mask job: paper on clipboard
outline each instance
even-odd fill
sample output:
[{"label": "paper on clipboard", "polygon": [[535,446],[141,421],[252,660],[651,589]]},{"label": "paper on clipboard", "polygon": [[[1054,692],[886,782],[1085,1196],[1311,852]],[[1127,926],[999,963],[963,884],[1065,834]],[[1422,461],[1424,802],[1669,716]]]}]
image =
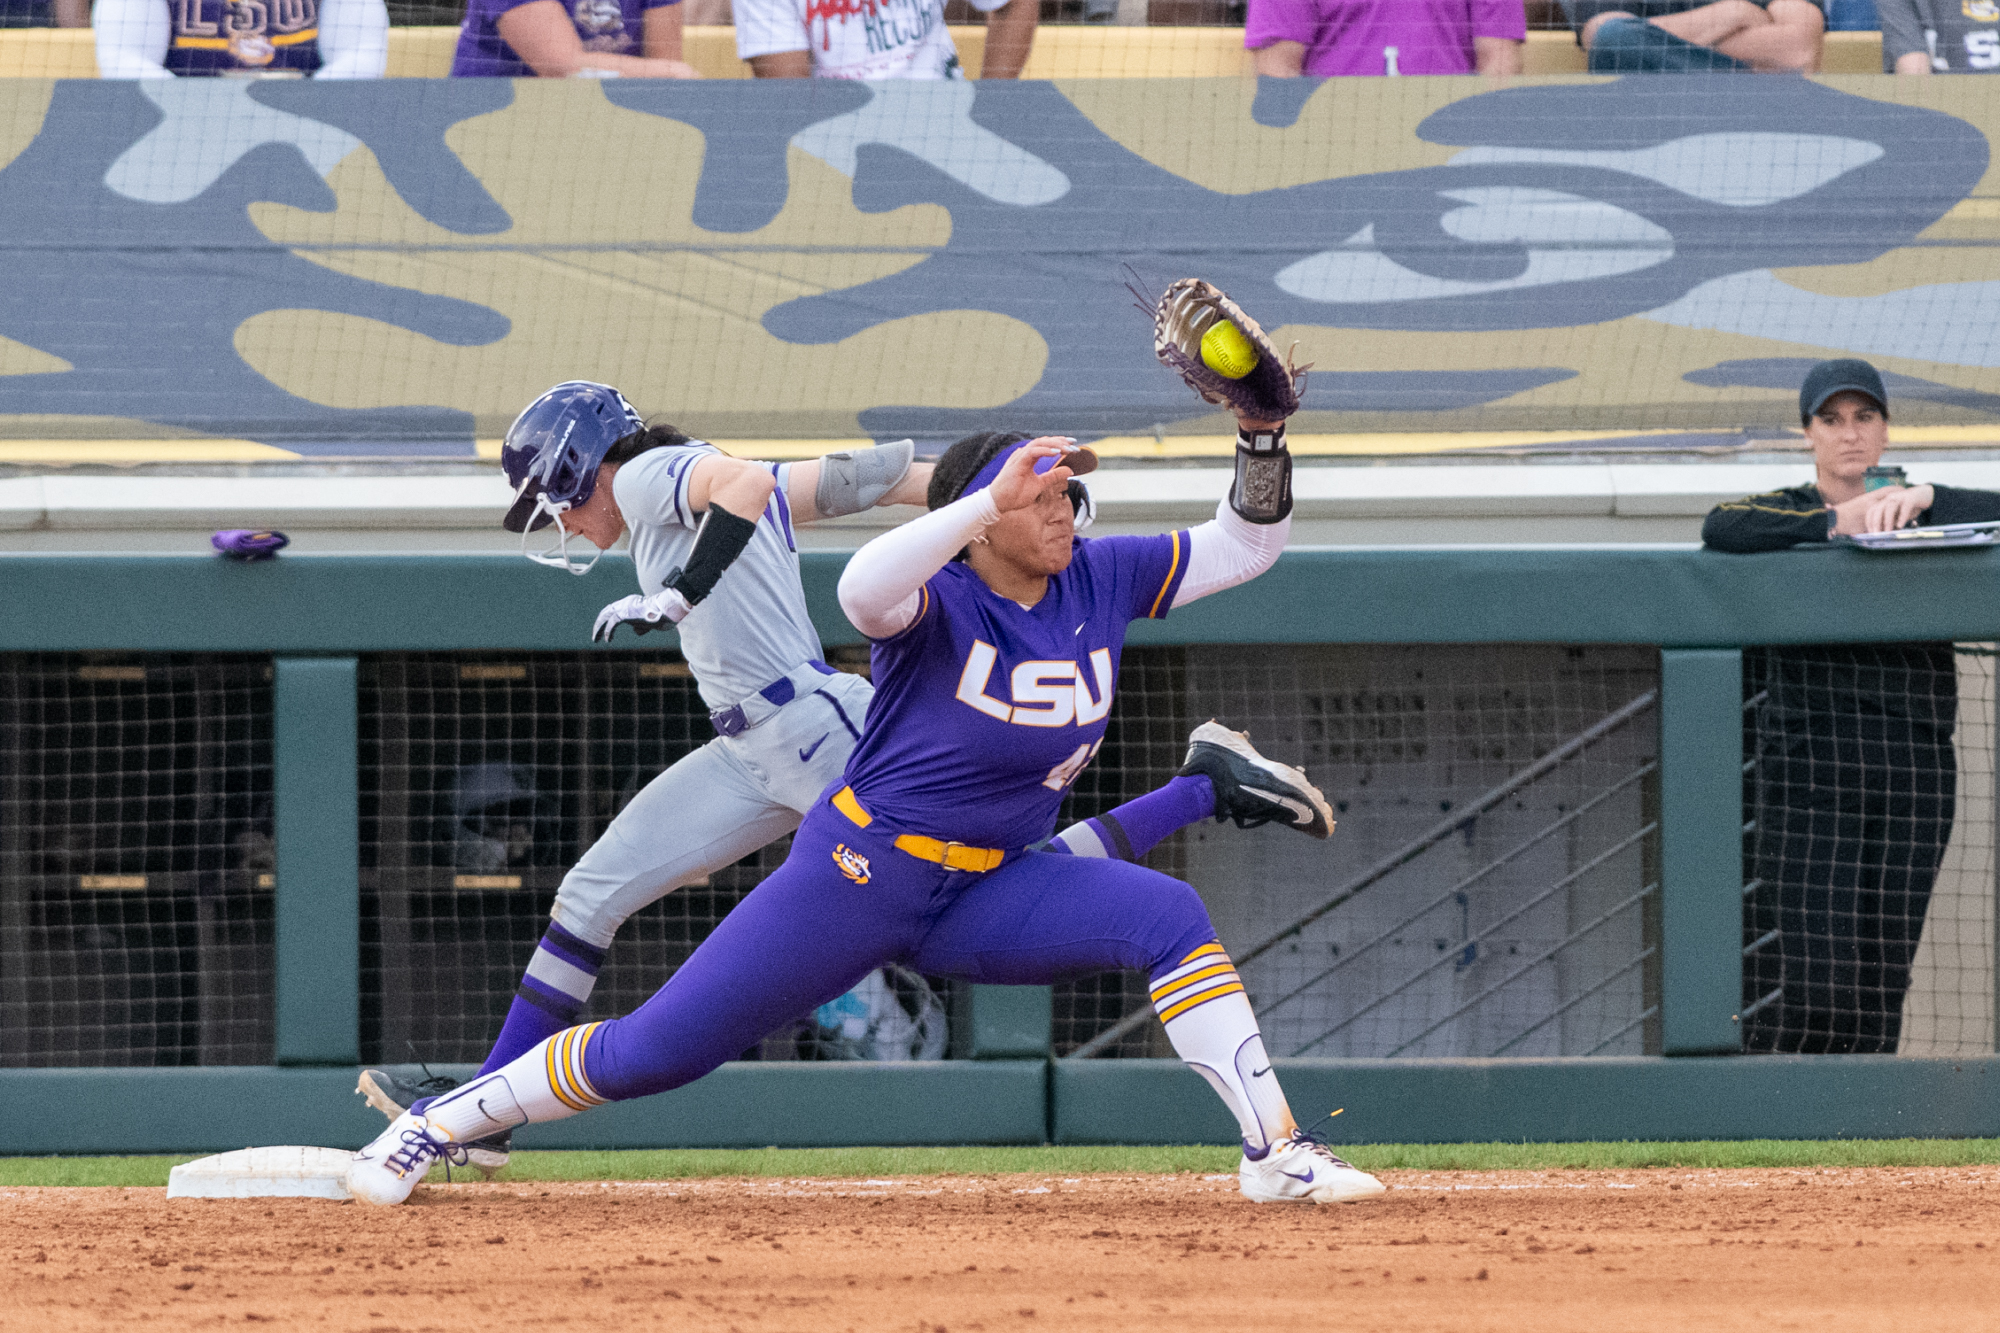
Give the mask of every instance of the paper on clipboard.
[{"label": "paper on clipboard", "polygon": [[1860,548],[1873,551],[1918,550],[2000,544],[2000,521],[1983,522],[1900,529],[1886,532],[1855,534],[1842,539]]}]

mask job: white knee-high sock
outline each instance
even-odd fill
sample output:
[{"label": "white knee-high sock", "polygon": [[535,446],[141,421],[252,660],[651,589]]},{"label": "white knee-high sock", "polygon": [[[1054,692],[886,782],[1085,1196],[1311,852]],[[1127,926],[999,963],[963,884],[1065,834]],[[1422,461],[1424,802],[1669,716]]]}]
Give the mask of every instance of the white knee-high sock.
[{"label": "white knee-high sock", "polygon": [[524,1124],[561,1120],[609,1100],[592,1088],[582,1066],[585,1048],[600,1023],[591,1023],[562,1030],[495,1072],[479,1077],[431,1102],[423,1113],[431,1128],[462,1144]]},{"label": "white knee-high sock", "polygon": [[1247,1154],[1255,1158],[1295,1132],[1296,1124],[1267,1056],[1253,1011],[1232,961],[1219,943],[1209,943],[1189,954],[1170,970],[1152,979],[1150,995],[1176,1053],[1209,1082],[1239,1121]]}]

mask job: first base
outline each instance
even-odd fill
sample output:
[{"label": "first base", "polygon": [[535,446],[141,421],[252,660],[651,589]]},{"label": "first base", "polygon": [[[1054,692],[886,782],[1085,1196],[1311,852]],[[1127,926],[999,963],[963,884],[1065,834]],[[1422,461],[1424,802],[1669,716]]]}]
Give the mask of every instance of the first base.
[{"label": "first base", "polygon": [[295,1146],[252,1147],[199,1159],[171,1168],[167,1193],[169,1198],[313,1197],[345,1201],[351,1197],[344,1184],[347,1169],[355,1154],[348,1150]]}]

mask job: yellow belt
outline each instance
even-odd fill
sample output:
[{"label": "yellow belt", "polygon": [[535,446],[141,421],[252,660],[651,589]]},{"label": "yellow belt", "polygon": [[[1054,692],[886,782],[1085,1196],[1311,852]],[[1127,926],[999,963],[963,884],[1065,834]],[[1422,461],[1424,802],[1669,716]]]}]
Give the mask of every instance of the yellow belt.
[{"label": "yellow belt", "polygon": [[[1003,849],[975,847],[915,834],[897,836],[894,842],[896,848],[916,858],[938,864],[955,871],[987,872],[999,867],[1006,855]],[[873,821],[873,816],[863,808],[849,787],[844,787],[831,798],[833,806],[858,827],[867,828]]]}]

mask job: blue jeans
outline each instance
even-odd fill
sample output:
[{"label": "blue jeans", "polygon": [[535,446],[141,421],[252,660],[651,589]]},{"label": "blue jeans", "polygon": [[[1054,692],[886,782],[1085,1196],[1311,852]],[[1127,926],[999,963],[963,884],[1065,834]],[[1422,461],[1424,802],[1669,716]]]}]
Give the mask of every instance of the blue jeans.
[{"label": "blue jeans", "polygon": [[1642,19],[1629,17],[1609,20],[1598,28],[1588,52],[1589,72],[1614,74],[1644,72],[1684,73],[1691,72],[1748,72],[1752,67],[1714,49],[1688,42]]}]

